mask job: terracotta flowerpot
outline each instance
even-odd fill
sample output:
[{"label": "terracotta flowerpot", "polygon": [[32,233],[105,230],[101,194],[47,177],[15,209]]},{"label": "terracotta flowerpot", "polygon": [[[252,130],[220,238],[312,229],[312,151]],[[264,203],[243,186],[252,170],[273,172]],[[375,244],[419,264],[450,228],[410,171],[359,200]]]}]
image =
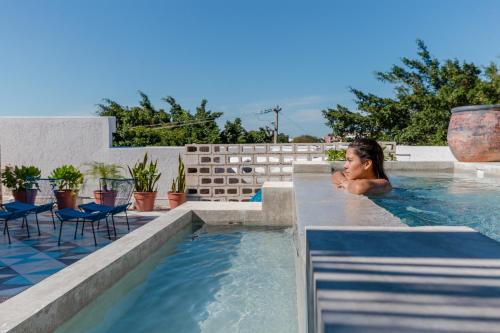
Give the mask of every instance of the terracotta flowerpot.
[{"label": "terracotta flowerpot", "polygon": [[15,201],[17,201],[25,203],[34,204],[36,200],[37,193],[37,189],[27,189],[29,190],[21,191],[12,191]]},{"label": "terracotta flowerpot", "polygon": [[134,192],[135,205],[135,209],[139,211],[151,211],[154,209],[154,205],[157,193],[158,192]]},{"label": "terracotta flowerpot", "polygon": [[95,201],[98,205],[99,204],[110,206],[115,206],[115,202],[117,194],[117,192],[115,191],[94,191],[94,195]]},{"label": "terracotta flowerpot", "polygon": [[185,202],[186,202],[186,193],[172,192],[168,192],[167,194],[169,202],[169,205],[170,209],[173,209],[181,205]]},{"label": "terracotta flowerpot", "polygon": [[500,161],[500,105],[479,105],[477,106],[466,106],[453,108],[448,130],[447,138],[450,149],[457,160],[463,162],[496,162]]},{"label": "terracotta flowerpot", "polygon": [[71,208],[75,208],[76,206],[77,192],[72,190],[60,190],[55,193],[58,209]]}]

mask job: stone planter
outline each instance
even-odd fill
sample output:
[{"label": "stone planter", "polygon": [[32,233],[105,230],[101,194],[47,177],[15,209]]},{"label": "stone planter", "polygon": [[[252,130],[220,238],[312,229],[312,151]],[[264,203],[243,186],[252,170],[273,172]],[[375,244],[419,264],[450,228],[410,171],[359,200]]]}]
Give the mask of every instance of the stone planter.
[{"label": "stone planter", "polygon": [[453,108],[447,135],[448,144],[453,154],[458,161],[465,162],[500,162],[500,104],[498,105],[489,105],[467,106]]}]

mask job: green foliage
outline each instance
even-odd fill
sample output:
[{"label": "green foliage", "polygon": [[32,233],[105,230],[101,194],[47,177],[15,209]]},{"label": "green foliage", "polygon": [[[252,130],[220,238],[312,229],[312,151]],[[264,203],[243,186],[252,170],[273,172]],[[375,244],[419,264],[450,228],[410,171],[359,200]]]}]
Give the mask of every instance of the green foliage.
[{"label": "green foliage", "polygon": [[180,154],[179,153],[178,160],[178,176],[173,180],[171,188],[171,192],[178,193],[184,193],[185,191],[185,167]]},{"label": "green foliage", "polygon": [[342,161],[346,159],[346,150],[341,149],[339,150],[334,149],[330,149],[326,151],[327,157],[327,161]]},{"label": "green foliage", "polygon": [[36,180],[40,179],[41,175],[41,170],[34,166],[16,166],[12,167],[7,165],[2,173],[2,184],[8,188],[14,191],[24,191],[27,189],[32,189],[36,184]]},{"label": "green foliage", "polygon": [[[139,106],[130,107],[121,105],[109,99],[104,99],[104,103],[98,105],[97,116],[111,116],[116,118],[117,129],[113,136],[113,146],[181,146],[189,143],[202,144],[224,143],[228,144],[245,143],[272,143],[274,131],[268,127],[262,127],[257,130],[247,131],[243,126],[240,118],[236,118],[232,121],[227,121],[222,132],[219,128],[216,121],[222,116],[223,112],[214,112],[207,110],[207,100],[203,99],[194,114],[180,106],[174,98],[169,96],[161,99],[170,106],[170,110],[155,109],[147,95],[139,91],[141,98]],[[279,132],[278,143],[288,143],[288,136]]]},{"label": "green foliage", "polygon": [[[252,130],[247,132],[246,143],[274,143],[274,130],[266,126],[267,127],[261,127],[257,130]],[[283,133],[278,133],[277,139],[278,143],[289,143],[289,136]]]},{"label": "green foliage", "polygon": [[293,138],[292,143],[319,143],[323,141],[322,139],[311,135],[302,135]]},{"label": "green foliage", "polygon": [[52,171],[50,178],[56,179],[56,183],[60,191],[61,190],[69,190],[78,191],[80,187],[83,183],[83,174],[77,168],[72,165],[64,165],[57,168]]},{"label": "green foliage", "polygon": [[158,190],[156,185],[161,175],[157,170],[157,166],[158,160],[149,162],[148,160],[148,156],[147,152],[144,156],[143,161],[137,162],[131,169],[129,165],[128,168],[129,172],[135,183],[135,192],[155,192]]},{"label": "green foliage", "polygon": [[394,141],[405,144],[438,145],[446,144],[446,138],[451,108],[465,105],[488,104],[500,104],[500,75],[496,63],[491,63],[482,70],[476,64],[448,59],[442,63],[436,58],[431,56],[423,41],[417,39],[418,57],[414,59],[404,57],[401,59],[402,65],[394,65],[388,72],[377,72],[376,77],[379,81],[393,85],[395,94],[393,98],[381,97],[352,88],[349,90],[354,94],[358,112],[354,112],[341,105],[322,111],[328,126],[332,128],[333,135],[345,140],[360,136],[365,136],[384,141]]},{"label": "green foliage", "polygon": [[111,116],[116,117],[117,129],[113,136],[113,145],[118,146],[178,146],[190,143],[219,143],[219,128],[216,121],[223,114],[219,112],[213,112],[206,109],[207,100],[202,100],[199,106],[194,114],[182,108],[173,97],[167,97],[162,100],[170,105],[170,111],[154,108],[146,94],[139,92],[141,96],[140,106],[131,107],[123,106],[109,99],[105,99],[103,104],[98,105],[97,116]]},{"label": "green foliage", "polygon": [[[94,179],[98,179],[102,178],[109,179],[115,179],[124,178],[121,174],[122,166],[115,164],[107,164],[102,162],[98,162],[94,161],[85,165],[88,169],[85,174],[86,175],[91,177]],[[107,183],[105,180],[103,183],[103,190],[107,192]]]},{"label": "green foliage", "polygon": [[243,128],[242,122],[240,118],[235,118],[234,122],[227,121],[225,125],[223,130],[220,135],[220,142],[226,144],[236,144],[247,143],[247,139],[248,133],[244,127]]}]

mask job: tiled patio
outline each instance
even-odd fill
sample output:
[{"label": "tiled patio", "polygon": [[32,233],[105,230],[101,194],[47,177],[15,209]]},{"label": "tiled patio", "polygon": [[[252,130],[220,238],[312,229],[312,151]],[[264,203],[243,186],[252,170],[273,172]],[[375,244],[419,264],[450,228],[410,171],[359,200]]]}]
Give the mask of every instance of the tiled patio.
[{"label": "tiled patio", "polygon": [[[82,237],[80,223],[76,239],[74,238],[75,222],[64,223],[61,243],[58,247],[58,234],[60,226],[56,218],[56,229],[54,229],[50,215],[39,215],[41,235],[38,236],[34,216],[29,217],[30,232],[31,238],[27,237],[26,228],[21,229],[21,220],[9,221],[9,227],[12,243],[8,244],[7,235],[0,234],[0,303],[26,289],[47,277],[66,267],[128,233],[125,216],[115,216],[117,238],[114,237],[111,221],[110,222],[111,240],[108,239],[105,223],[101,223],[100,229],[96,232],[97,246],[95,246],[90,225],[86,223],[84,232]],[[153,220],[156,216],[141,216],[130,212],[129,217],[131,231]],[[3,232],[3,223],[0,223],[0,227]]]}]

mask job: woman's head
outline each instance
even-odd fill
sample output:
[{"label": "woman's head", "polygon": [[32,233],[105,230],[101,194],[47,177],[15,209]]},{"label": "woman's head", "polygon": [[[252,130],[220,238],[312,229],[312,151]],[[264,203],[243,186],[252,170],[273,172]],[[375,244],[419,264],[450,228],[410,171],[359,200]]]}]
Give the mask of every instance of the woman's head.
[{"label": "woman's head", "polygon": [[349,144],[346,154],[346,161],[344,165],[344,173],[346,177],[351,180],[358,179],[365,179],[374,177],[378,179],[388,179],[384,171],[383,163],[384,161],[384,156],[383,151],[379,144],[375,140],[364,138],[360,138]]}]

